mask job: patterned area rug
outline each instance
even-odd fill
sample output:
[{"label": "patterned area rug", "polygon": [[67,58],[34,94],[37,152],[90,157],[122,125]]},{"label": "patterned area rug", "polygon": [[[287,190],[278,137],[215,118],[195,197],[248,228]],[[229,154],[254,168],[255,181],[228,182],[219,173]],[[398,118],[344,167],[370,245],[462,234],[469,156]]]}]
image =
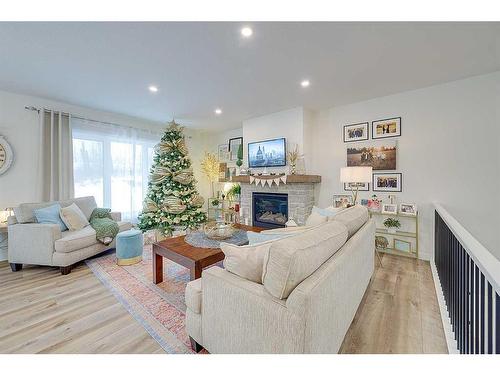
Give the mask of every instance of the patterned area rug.
[{"label": "patterned area rug", "polygon": [[191,349],[188,335],[185,330],[185,315],[186,307],[184,301],[185,287],[190,278],[189,270],[167,259],[164,259],[164,282],[156,285],[152,283],[152,268],[151,245],[144,246],[143,261],[132,266],[120,266],[116,264],[115,252],[111,251],[101,256],[86,261],[86,263],[100,281],[108,288],[130,313],[160,345],[168,353],[194,353]]}]

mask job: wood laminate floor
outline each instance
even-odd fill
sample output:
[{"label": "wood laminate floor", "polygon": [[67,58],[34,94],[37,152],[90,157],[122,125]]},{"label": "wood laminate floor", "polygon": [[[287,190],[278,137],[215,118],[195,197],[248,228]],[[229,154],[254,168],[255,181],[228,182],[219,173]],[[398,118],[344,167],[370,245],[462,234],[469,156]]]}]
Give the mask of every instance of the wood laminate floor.
[{"label": "wood laminate floor", "polygon": [[[0,262],[0,353],[164,353],[161,348],[100,282],[84,264],[79,264],[68,276],[61,276],[58,269],[47,267],[26,267],[20,272],[12,273],[7,262]],[[384,268],[377,267],[371,282],[341,348],[341,353],[446,353],[446,344],[433,284],[429,263],[385,254],[383,258]]]}]

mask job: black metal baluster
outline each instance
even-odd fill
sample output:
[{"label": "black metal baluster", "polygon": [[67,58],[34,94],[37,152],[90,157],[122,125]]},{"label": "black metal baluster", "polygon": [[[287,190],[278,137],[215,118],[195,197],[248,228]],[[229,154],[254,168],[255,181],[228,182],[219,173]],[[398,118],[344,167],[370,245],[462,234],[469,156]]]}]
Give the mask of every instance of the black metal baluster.
[{"label": "black metal baluster", "polygon": [[469,353],[474,354],[474,291],[475,293],[474,286],[474,265],[473,261],[469,258],[470,262],[469,263],[469,283],[470,281],[469,290],[469,334],[470,338],[469,343]]},{"label": "black metal baluster", "polygon": [[480,277],[480,284],[481,288],[480,299],[480,353],[483,354],[485,353],[485,278],[483,274],[481,272]]},{"label": "black metal baluster", "polygon": [[487,320],[488,324],[487,337],[487,347],[488,347],[487,351],[488,355],[493,353],[493,311],[493,298],[494,296],[491,284],[488,281],[487,286],[487,294],[488,298],[487,311]]},{"label": "black metal baluster", "polygon": [[480,336],[479,332],[480,328],[480,319],[479,315],[480,301],[480,291],[479,274],[479,270],[476,264],[475,266],[474,276],[475,284],[475,309],[474,316],[475,320],[474,324],[475,330],[474,328],[475,336],[475,348],[474,353],[479,355],[480,351],[479,343],[480,345]]},{"label": "black metal baluster", "polygon": [[497,292],[495,295],[495,301],[496,299],[495,306],[495,317],[496,315],[495,322],[496,320],[495,327],[495,337],[496,335],[495,352],[496,354],[500,354],[500,298]]}]

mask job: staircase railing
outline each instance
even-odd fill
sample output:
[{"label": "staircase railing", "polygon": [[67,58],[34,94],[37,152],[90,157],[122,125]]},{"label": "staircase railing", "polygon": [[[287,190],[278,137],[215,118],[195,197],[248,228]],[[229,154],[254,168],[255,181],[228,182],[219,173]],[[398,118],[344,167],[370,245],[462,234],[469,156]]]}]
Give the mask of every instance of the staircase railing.
[{"label": "staircase railing", "polygon": [[437,271],[457,348],[460,353],[467,354],[500,353],[500,261],[496,258],[483,246],[454,218],[440,204],[435,204],[435,249],[434,260]]}]

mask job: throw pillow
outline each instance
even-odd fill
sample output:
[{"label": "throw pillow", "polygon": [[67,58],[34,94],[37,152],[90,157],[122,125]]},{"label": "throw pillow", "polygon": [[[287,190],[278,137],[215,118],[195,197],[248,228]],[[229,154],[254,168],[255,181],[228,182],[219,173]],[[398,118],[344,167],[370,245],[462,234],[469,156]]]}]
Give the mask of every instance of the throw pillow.
[{"label": "throw pillow", "polygon": [[286,237],[292,234],[282,233],[267,233],[263,232],[259,233],[250,231],[247,231],[247,236],[249,241],[248,245],[253,245],[261,243],[266,241],[278,239]]},{"label": "throw pillow", "polygon": [[48,207],[36,209],[33,212],[37,222],[43,224],[58,224],[62,231],[66,231],[68,228],[62,220],[59,214],[61,208],[60,204],[55,204]]},{"label": "throw pillow", "polygon": [[89,221],[87,219],[85,215],[77,205],[74,203],[69,206],[60,209],[60,216],[62,220],[66,225],[69,229],[73,231],[82,229],[88,225],[89,225]]},{"label": "throw pillow", "polygon": [[264,262],[264,259],[271,245],[276,240],[270,240],[254,245],[239,246],[222,242],[220,247],[225,256],[223,263],[225,269],[230,272],[248,280],[261,284],[262,284],[262,278]]},{"label": "throw pillow", "polygon": [[327,222],[328,218],[327,216],[324,216],[317,212],[318,211],[313,210],[307,219],[305,225],[310,227],[312,226],[316,226],[324,223]]}]

